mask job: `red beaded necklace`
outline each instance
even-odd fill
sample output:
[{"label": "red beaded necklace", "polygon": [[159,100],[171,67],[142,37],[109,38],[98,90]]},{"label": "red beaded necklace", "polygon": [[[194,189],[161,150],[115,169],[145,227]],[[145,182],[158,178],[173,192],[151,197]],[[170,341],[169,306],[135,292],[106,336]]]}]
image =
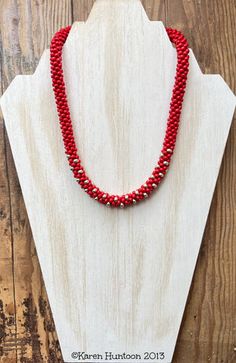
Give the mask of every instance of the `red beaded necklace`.
[{"label": "red beaded necklace", "polygon": [[174,88],[173,89],[167,126],[161,154],[156,166],[148,180],[136,190],[124,195],[112,195],[103,191],[95,185],[87,175],[80,159],[75,142],[71,118],[66,93],[62,63],[62,50],[65,42],[71,29],[71,25],[55,33],[50,48],[50,57],[52,82],[64,144],[65,150],[69,164],[76,180],[83,190],[92,198],[104,205],[123,208],[138,203],[151,195],[163,179],[168,169],[175,146],[179,125],[189,68],[189,49],[187,41],[183,35],[178,31],[174,29],[168,28],[166,30],[171,42],[174,42],[177,52],[177,64]]}]

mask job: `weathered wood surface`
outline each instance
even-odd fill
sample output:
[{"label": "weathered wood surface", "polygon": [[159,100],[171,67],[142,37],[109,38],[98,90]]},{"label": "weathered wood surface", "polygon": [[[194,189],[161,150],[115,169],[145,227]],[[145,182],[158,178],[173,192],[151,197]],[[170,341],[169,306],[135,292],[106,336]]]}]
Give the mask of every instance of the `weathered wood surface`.
[{"label": "weathered wood surface", "polygon": [[[4,156],[1,160],[1,180],[0,269],[1,297],[0,312],[1,326],[0,330],[1,348],[0,352],[2,362],[61,362],[60,353],[37,260],[29,226],[4,127],[2,121],[1,126],[1,151]],[[235,358],[234,344],[235,340],[235,256],[235,172],[233,168],[235,161],[235,122],[230,135],[206,230],[205,236],[177,346],[174,362],[233,362]],[[0,4],[1,50],[1,70],[2,92],[16,74],[32,73],[42,52],[48,45],[52,34],[59,28],[77,19],[82,20],[86,18],[93,2],[89,1],[49,1],[21,2],[3,0]],[[167,24],[184,30],[205,73],[221,73],[231,87],[235,88],[233,74],[235,70],[234,48],[235,12],[233,1],[175,1],[147,1],[143,2],[150,18],[163,20]]]}]

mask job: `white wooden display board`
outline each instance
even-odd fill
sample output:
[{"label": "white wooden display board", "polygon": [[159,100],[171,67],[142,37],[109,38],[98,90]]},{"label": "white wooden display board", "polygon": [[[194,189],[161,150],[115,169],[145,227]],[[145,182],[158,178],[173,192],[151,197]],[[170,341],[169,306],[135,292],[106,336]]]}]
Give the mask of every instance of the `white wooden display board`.
[{"label": "white wooden display board", "polygon": [[[49,62],[49,50],[45,50],[34,76],[17,76],[0,100],[11,145],[53,314],[65,362],[104,362],[110,359],[106,352],[128,356],[122,362],[147,361],[144,356],[145,352],[154,352],[150,357],[152,362],[171,362],[206,222],[235,106],[235,97],[219,75],[202,75],[192,51],[190,72],[176,151],[166,179],[150,199],[136,206],[122,210],[109,209],[100,205],[86,195],[74,181],[65,156],[51,84]],[[135,189],[149,176],[159,156],[165,131],[176,66],[176,51],[170,42],[162,22],[150,22],[139,0],[97,0],[86,23],[75,22],[64,48],[64,68],[70,107],[79,151],[88,174],[102,189],[112,193],[125,193]],[[93,355],[89,359],[78,351]],[[134,354],[130,360],[128,354]]]}]

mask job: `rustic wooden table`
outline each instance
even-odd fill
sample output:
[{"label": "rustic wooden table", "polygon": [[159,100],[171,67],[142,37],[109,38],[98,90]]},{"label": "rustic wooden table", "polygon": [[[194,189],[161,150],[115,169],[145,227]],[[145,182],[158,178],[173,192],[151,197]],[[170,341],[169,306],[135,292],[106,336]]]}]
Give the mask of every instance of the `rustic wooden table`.
[{"label": "rustic wooden table", "polygon": [[[8,363],[17,362],[37,363],[44,362],[62,362],[59,345],[43,282],[32,236],[2,117],[0,115],[0,192],[0,362]],[[235,121],[229,137],[197,265],[195,274],[175,352],[174,363],[232,363],[236,361],[236,272],[235,268],[236,252],[236,174]],[[93,3],[93,0],[34,0],[30,1],[16,0],[0,0],[0,65],[1,93],[5,90],[16,74],[31,74],[35,69],[44,49],[49,46],[51,37],[56,30],[77,20],[86,20]],[[220,73],[235,92],[236,9],[234,0],[142,0],[149,17],[154,20],[160,19],[167,25],[182,30],[187,37],[203,71],[207,73]]]}]

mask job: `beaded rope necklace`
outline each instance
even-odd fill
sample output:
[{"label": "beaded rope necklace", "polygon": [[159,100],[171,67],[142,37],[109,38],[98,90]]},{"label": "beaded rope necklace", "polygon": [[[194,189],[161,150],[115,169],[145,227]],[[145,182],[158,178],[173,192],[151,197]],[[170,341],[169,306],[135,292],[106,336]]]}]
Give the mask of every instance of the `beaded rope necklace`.
[{"label": "beaded rope necklace", "polygon": [[69,165],[77,182],[86,193],[92,198],[103,205],[122,208],[133,205],[149,197],[162,181],[169,167],[175,147],[186,86],[187,78],[189,70],[189,49],[187,41],[183,35],[178,31],[174,29],[168,28],[166,30],[170,40],[176,46],[177,56],[177,63],[175,81],[171,99],[170,108],[166,131],[161,153],[158,161],[149,178],[137,189],[127,194],[121,195],[114,195],[107,193],[94,184],[87,174],[83,166],[77,150],[66,92],[62,62],[62,54],[63,46],[71,30],[71,26],[62,29],[55,34],[51,42],[50,51],[51,76],[59,120],[64,144],[65,152],[67,156]]}]

